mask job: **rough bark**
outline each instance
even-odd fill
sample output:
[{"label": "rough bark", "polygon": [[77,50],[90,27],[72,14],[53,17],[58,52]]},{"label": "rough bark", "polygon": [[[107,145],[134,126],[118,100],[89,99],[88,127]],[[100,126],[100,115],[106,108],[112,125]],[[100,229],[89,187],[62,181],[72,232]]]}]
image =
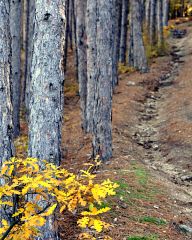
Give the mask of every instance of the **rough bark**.
[{"label": "rough bark", "polygon": [[149,29],[150,43],[151,45],[155,45],[157,43],[156,32],[156,0],[151,0],[150,3],[151,7],[150,5],[150,25]]},{"label": "rough bark", "polygon": [[77,42],[77,37],[76,33],[77,35],[76,26],[76,16],[75,11],[76,13],[75,8],[75,0],[71,0],[72,2],[72,25],[73,23],[72,28],[73,37],[72,41],[73,39],[74,51],[74,61],[76,73],[76,78],[78,81],[78,62],[79,64],[78,57]]},{"label": "rough bark", "polygon": [[[12,116],[11,93],[11,77],[10,73],[11,49],[11,41],[9,21],[9,1],[0,0],[0,169],[2,166],[4,161],[8,159],[13,156],[13,150],[12,133],[13,127],[12,120]],[[0,208],[0,223],[3,218],[8,220],[8,217],[4,210]]]},{"label": "rough bark", "polygon": [[86,113],[87,93],[87,52],[86,37],[86,33],[85,18],[86,14],[87,0],[76,0],[75,4],[76,14],[76,29],[77,43],[78,69],[78,73],[79,91],[81,104],[82,120],[82,127],[84,131],[87,131],[87,118]]},{"label": "rough bark", "polygon": [[114,24],[113,31],[114,29],[114,43],[113,62],[114,60],[113,67],[113,89],[118,83],[118,65],[120,50],[121,25],[122,9],[122,0],[114,0],[113,14]]},{"label": "rough bark", "polygon": [[64,73],[66,73],[67,69],[67,65],[68,55],[67,57],[68,51],[68,46],[69,40],[68,42],[69,34],[69,0],[66,0],[65,4],[66,8],[65,7],[66,15],[66,23],[65,38],[64,53],[63,59],[64,63],[63,62],[64,66]]},{"label": "rough bark", "polygon": [[127,38],[128,22],[128,12],[129,0],[122,0],[122,11],[121,28],[121,34],[120,49],[119,60],[120,62],[125,64],[126,63],[126,59],[127,43]]},{"label": "rough bark", "polygon": [[157,3],[157,43],[159,48],[162,48],[163,46],[164,41],[163,36],[163,0],[159,0]]},{"label": "rough bark", "polygon": [[150,21],[150,17],[151,5],[150,0],[146,0],[145,5],[145,23],[148,31],[149,31]]},{"label": "rough bark", "polygon": [[0,165],[2,166],[3,161],[9,159],[12,155],[13,151],[12,140],[12,129],[13,131],[12,117],[11,93],[10,68],[11,44],[10,36],[9,19],[9,5],[7,1],[0,0],[0,33],[1,31],[0,38],[0,53],[1,51],[0,58]]},{"label": "rough bark", "polygon": [[163,0],[163,26],[168,26],[169,12],[169,0]]},{"label": "rough bark", "polygon": [[21,67],[20,63],[21,63],[20,59],[21,49],[21,34],[20,36],[21,30],[21,1],[19,0],[14,0],[16,1],[11,0],[10,3],[10,22],[11,42],[11,49],[12,53],[11,58],[11,74],[12,92],[12,96],[13,116],[13,131],[14,137],[18,136],[20,132],[20,106],[21,86],[21,76],[20,71]]},{"label": "rough bark", "polygon": [[87,8],[86,19],[87,39],[87,131],[91,133],[93,132],[93,121],[94,107],[95,91],[95,87],[97,76],[97,68],[96,70],[97,62],[97,47],[96,43],[97,33],[97,23],[96,25],[97,19],[97,1],[87,0]]},{"label": "rough bark", "polygon": [[88,49],[87,53],[88,71],[88,105],[90,111],[90,106],[92,106],[93,122],[93,156],[100,155],[102,160],[108,160],[112,155],[111,110],[112,112],[112,91],[113,69],[113,41],[114,37],[113,32],[113,27],[114,25],[112,21],[114,2],[110,0],[95,0],[97,1],[87,0],[87,15],[88,21],[87,35]]},{"label": "rough bark", "polygon": [[[56,0],[52,1],[44,0],[39,1],[35,0],[35,6],[36,10],[35,15],[34,36],[33,41],[34,47],[32,60],[31,79],[31,92],[30,105],[29,128],[29,156],[40,159],[40,164],[43,166],[42,160],[44,159],[57,165],[60,165],[61,153],[61,133],[63,110],[63,83],[64,81],[63,66],[64,35],[66,22],[65,15],[65,0]],[[53,223],[55,218],[51,217],[48,218],[45,226],[41,228],[42,235],[39,239],[45,240],[46,239],[52,240],[59,239]]]},{"label": "rough bark", "polygon": [[129,56],[128,61],[129,65],[137,69],[142,72],[147,72],[148,70],[147,62],[144,45],[143,41],[142,30],[142,26],[141,11],[140,6],[141,8],[140,0],[135,0],[130,2],[130,27],[129,46]]},{"label": "rough bark", "polygon": [[23,97],[24,96],[23,102],[25,102],[26,112],[27,110],[27,115],[29,114],[29,110],[30,94],[31,73],[32,58],[33,46],[33,42],[34,24],[35,4],[34,0],[28,0],[27,3],[27,7],[26,26],[26,34],[25,61],[26,62],[25,69],[24,89]]},{"label": "rough bark", "polygon": [[70,49],[73,50],[73,0],[69,0],[69,23],[68,21],[69,25],[69,29],[68,31],[69,43]]}]

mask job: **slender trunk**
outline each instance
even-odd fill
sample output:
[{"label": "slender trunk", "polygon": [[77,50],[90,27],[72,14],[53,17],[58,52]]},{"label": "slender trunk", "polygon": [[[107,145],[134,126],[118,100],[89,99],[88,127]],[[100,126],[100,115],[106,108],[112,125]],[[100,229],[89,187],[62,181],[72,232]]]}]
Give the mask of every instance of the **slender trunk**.
[{"label": "slender trunk", "polygon": [[[13,156],[13,149],[12,132],[13,128],[12,119],[11,91],[11,84],[10,65],[11,57],[10,59],[11,53],[11,38],[10,33],[9,14],[10,8],[9,10],[9,5],[8,1],[0,0],[0,54],[0,110],[0,169],[2,166],[4,161],[7,160]],[[5,210],[2,208],[0,208],[0,224],[2,219],[5,219],[9,221],[7,213],[10,213],[10,209]],[[0,185],[4,183],[0,182]]]},{"label": "slender trunk", "polygon": [[169,0],[163,0],[163,26],[168,26],[169,12]]},{"label": "slender trunk", "polygon": [[33,43],[34,25],[35,6],[35,4],[34,0],[28,0],[27,3],[27,16],[26,21],[27,19],[26,28],[26,43],[25,60],[26,64],[25,69],[25,76],[24,83],[25,81],[24,90],[24,100],[27,113],[27,115],[29,114],[29,110],[30,94],[31,75],[32,56],[33,50]]},{"label": "slender trunk", "polygon": [[65,9],[66,13],[66,23],[65,38],[64,53],[63,59],[64,63],[64,72],[65,74],[67,70],[67,66],[68,52],[68,46],[69,40],[68,42],[69,34],[69,0],[66,0],[66,11]]},{"label": "slender trunk", "polygon": [[145,21],[148,32],[149,30],[150,22],[150,18],[151,4],[151,0],[146,0],[145,5]]},{"label": "slender trunk", "polygon": [[69,43],[70,49],[73,50],[73,5],[72,1],[74,0],[69,0],[69,23],[68,21],[69,25],[69,32],[68,30]]},{"label": "slender trunk", "polygon": [[76,78],[78,81],[78,62],[79,64],[78,57],[77,42],[77,37],[76,32],[77,34],[76,27],[76,21],[75,6],[75,0],[71,0],[72,2],[72,31],[73,37],[72,41],[73,39],[74,53],[74,62],[75,66]]},{"label": "slender trunk", "polygon": [[114,24],[114,28],[113,26],[114,32],[114,44],[113,61],[114,61],[113,68],[113,89],[118,83],[118,65],[120,49],[120,42],[121,30],[121,26],[122,8],[122,0],[114,0],[113,17],[114,20],[115,18]]},{"label": "slender trunk", "polygon": [[150,14],[150,26],[149,31],[150,39],[150,43],[151,45],[155,45],[157,41],[156,34],[156,0],[151,0],[151,4],[150,9],[151,9]]},{"label": "slender trunk", "polygon": [[[87,22],[89,27],[87,29],[87,38],[88,48],[87,55],[88,69],[87,67],[88,75],[88,109],[92,111],[93,116],[91,125],[93,126],[93,157],[99,155],[102,160],[108,160],[112,155],[112,129],[111,125],[112,107],[112,91],[113,69],[113,44],[112,44],[114,37],[113,32],[113,28],[114,24],[112,21],[114,2],[110,0],[95,0],[97,1],[87,0]],[[89,107],[92,106],[92,109]]]},{"label": "slender trunk", "polygon": [[10,22],[11,42],[11,48],[12,52],[11,59],[11,74],[12,94],[13,115],[13,131],[14,137],[18,136],[20,132],[20,106],[21,86],[21,72],[20,74],[21,66],[20,64],[21,62],[20,58],[21,54],[21,34],[20,36],[21,30],[21,2],[20,0],[10,1]]},{"label": "slender trunk", "polygon": [[130,30],[129,49],[129,57],[128,59],[129,65],[137,69],[142,72],[147,72],[148,70],[147,62],[144,45],[143,41],[142,30],[142,24],[141,11],[140,6],[141,8],[140,0],[135,0],[130,2]]},{"label": "slender trunk", "polygon": [[87,39],[87,122],[87,131],[91,133],[93,132],[93,121],[94,107],[95,91],[95,87],[97,76],[97,47],[96,43],[97,33],[97,23],[96,25],[97,19],[97,1],[87,0],[87,8],[86,19]]},{"label": "slender trunk", "polygon": [[126,64],[126,60],[127,44],[127,38],[128,22],[128,9],[129,1],[127,0],[122,0],[122,12],[121,29],[121,33],[120,50],[119,61],[122,63]]},{"label": "slender trunk", "polygon": [[161,50],[163,47],[164,40],[163,37],[163,0],[159,0],[157,3],[157,35],[158,39],[157,44],[158,42],[158,46]]},{"label": "slender trunk", "polygon": [[87,0],[76,0],[76,6],[75,4],[76,14],[76,29],[77,43],[78,69],[78,73],[79,91],[81,104],[82,118],[82,127],[84,131],[87,131],[87,118],[86,113],[87,93],[87,54],[86,35],[85,18],[86,14]]},{"label": "slender trunk", "polygon": [[[34,47],[32,60],[31,79],[30,115],[29,118],[29,153],[30,157],[34,157],[40,159],[40,163],[43,168],[43,159],[58,165],[60,164],[61,156],[61,133],[63,110],[63,84],[64,80],[63,67],[63,59],[65,24],[65,0],[56,0],[52,1],[42,0],[40,1],[36,0],[35,3],[36,10],[35,14],[34,37],[33,41]],[[39,239],[47,239],[54,240],[59,239],[57,232],[54,225],[54,217],[49,217],[44,227],[41,228],[42,235]]]}]

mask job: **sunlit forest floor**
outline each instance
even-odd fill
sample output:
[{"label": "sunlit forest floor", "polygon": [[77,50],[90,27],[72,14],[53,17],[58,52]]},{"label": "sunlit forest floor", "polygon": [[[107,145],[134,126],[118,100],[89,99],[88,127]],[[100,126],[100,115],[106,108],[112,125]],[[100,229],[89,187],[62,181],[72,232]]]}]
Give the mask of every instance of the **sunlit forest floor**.
[{"label": "sunlit forest floor", "polygon": [[[192,226],[192,208],[192,192],[191,177],[192,167],[191,163],[192,153],[192,77],[191,73],[192,53],[192,22],[176,25],[177,28],[187,29],[187,35],[181,39],[169,38],[170,54],[154,59],[151,64],[151,71],[146,74],[132,73],[126,72],[119,75],[119,86],[115,89],[113,111],[113,136],[114,156],[111,162],[102,165],[97,172],[97,179],[109,178],[118,182],[120,186],[116,197],[111,199],[106,204],[113,209],[106,216],[107,221],[113,224],[108,234],[116,240],[132,240],[136,239],[151,240],[180,240],[191,239],[191,236],[181,229],[181,225]],[[81,126],[78,87],[75,78],[72,55],[70,53],[68,70],[65,85],[65,101],[63,135],[63,166],[73,172],[79,172],[79,169],[85,168],[84,163],[90,162],[91,150],[91,138],[82,133]],[[79,230],[75,226],[75,218],[68,213],[67,217],[60,216],[60,230],[64,239],[75,240]],[[20,146],[21,139],[17,139],[18,153],[24,150]],[[22,128],[25,137],[27,130],[24,122]]]}]

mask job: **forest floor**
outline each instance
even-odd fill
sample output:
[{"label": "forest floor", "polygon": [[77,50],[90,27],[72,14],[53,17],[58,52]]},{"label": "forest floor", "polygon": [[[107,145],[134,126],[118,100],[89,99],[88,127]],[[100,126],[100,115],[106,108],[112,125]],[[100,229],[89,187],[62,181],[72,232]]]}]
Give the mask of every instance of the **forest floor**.
[{"label": "forest floor", "polygon": [[[103,164],[97,172],[98,181],[107,178],[119,183],[119,187],[116,197],[109,199],[108,205],[113,209],[105,216],[105,220],[113,225],[108,233],[114,240],[183,240],[192,239],[192,197],[192,79],[192,21],[178,26],[178,28],[187,28],[187,35],[181,39],[169,39],[170,54],[153,60],[149,73],[141,74],[137,72],[120,74],[119,79],[119,84],[116,88],[113,100],[113,141],[114,155],[110,162]],[[84,135],[81,128],[78,88],[75,79],[71,60],[65,87],[65,106],[62,150],[64,155],[63,166],[73,172],[79,173],[79,169],[85,168],[84,163],[90,162],[91,150],[91,136]],[[69,240],[77,239],[78,230],[74,224],[76,220],[71,214],[66,217],[61,216],[60,229],[64,240]]]}]

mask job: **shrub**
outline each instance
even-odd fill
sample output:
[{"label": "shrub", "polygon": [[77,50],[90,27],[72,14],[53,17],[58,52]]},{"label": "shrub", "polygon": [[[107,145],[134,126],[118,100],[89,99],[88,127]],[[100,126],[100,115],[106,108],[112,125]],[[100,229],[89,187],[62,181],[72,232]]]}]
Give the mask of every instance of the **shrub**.
[{"label": "shrub", "polygon": [[[0,202],[1,210],[3,209],[5,217],[1,220],[0,237],[2,239],[11,239],[18,240],[22,239],[29,240],[41,234],[39,228],[45,224],[46,218],[54,213],[57,208],[61,214],[65,210],[72,212],[78,212],[81,216],[77,223],[82,229],[89,228],[93,229],[98,232],[100,232],[109,227],[110,225],[101,220],[100,215],[110,210],[108,207],[103,207],[97,208],[98,204],[101,205],[104,199],[115,194],[115,189],[119,186],[109,180],[105,180],[101,183],[96,183],[95,179],[95,175],[91,174],[91,170],[94,165],[91,165],[87,171],[81,171],[81,174],[78,176],[43,160],[40,166],[37,159],[32,158],[22,159],[13,158],[3,164],[0,175]],[[88,236],[88,233],[84,233],[84,237]],[[9,212],[9,216],[6,216],[6,212]]]}]

